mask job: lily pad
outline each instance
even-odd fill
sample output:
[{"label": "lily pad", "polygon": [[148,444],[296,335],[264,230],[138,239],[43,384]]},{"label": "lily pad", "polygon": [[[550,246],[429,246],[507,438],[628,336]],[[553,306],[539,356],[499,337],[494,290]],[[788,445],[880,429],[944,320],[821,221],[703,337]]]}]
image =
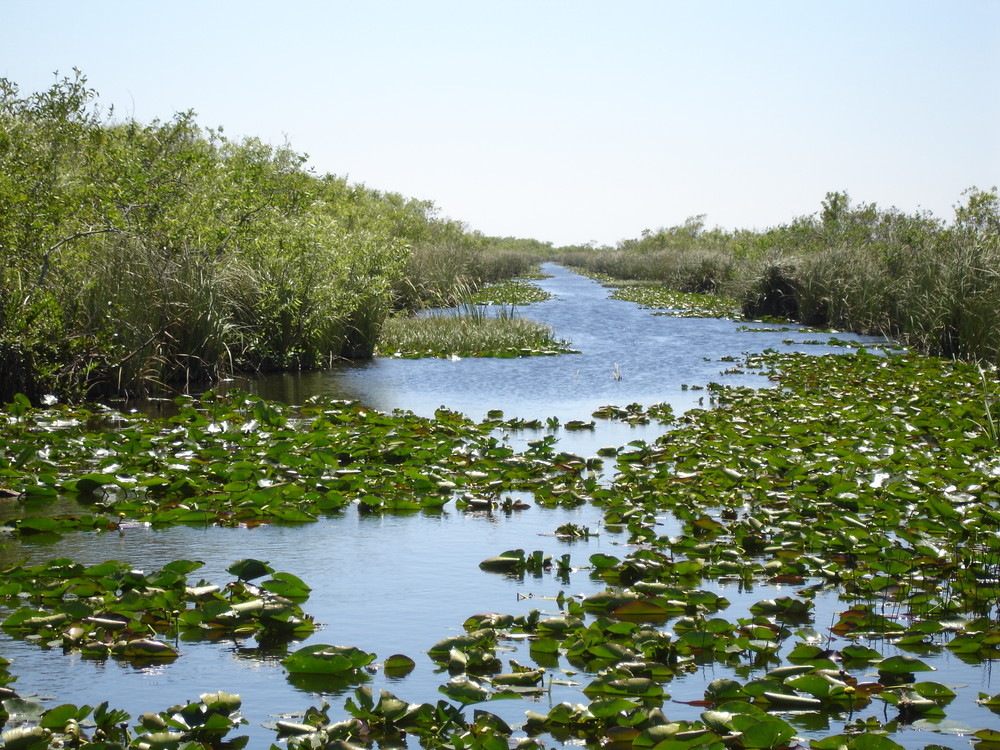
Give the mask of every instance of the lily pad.
[{"label": "lily pad", "polygon": [[376,655],[353,647],[333,646],[322,644],[317,644],[299,649],[283,659],[282,663],[290,674],[312,674],[337,675],[356,671],[366,666],[376,659]]}]

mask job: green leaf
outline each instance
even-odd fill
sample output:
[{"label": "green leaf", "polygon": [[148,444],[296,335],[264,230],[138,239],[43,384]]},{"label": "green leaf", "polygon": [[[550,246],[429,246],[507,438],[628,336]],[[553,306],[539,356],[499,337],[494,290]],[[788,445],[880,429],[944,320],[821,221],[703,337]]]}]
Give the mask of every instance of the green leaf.
[{"label": "green leaf", "polygon": [[279,572],[274,574],[272,578],[262,583],[261,587],[266,590],[277,595],[292,599],[307,599],[312,589],[295,575],[283,572]]},{"label": "green leaf", "polygon": [[883,672],[893,674],[904,674],[927,671],[933,671],[936,669],[917,658],[907,655],[895,655],[879,662],[876,666],[879,672]]},{"label": "green leaf", "polygon": [[285,658],[282,663],[290,674],[318,674],[333,675],[342,674],[358,670],[370,663],[376,658],[375,654],[365,652],[353,647],[332,646],[323,644],[317,644],[302,648]]},{"label": "green leaf", "polygon": [[395,654],[386,658],[384,665],[384,670],[387,676],[394,677],[404,676],[415,668],[415,664],[414,660],[407,656],[402,654]]},{"label": "green leaf", "polygon": [[227,572],[235,576],[240,580],[249,581],[273,573],[273,569],[265,562],[254,559],[241,559],[227,568]]},{"label": "green leaf", "polygon": [[480,684],[468,679],[460,678],[454,678],[438,688],[440,692],[464,705],[485,701],[489,698],[489,692]]},{"label": "green leaf", "polygon": [[740,732],[740,740],[743,747],[748,749],[767,748],[774,748],[784,746],[795,734],[794,728],[784,720],[776,717],[759,718],[754,716],[737,714],[732,717],[732,726]]},{"label": "green leaf", "polygon": [[40,722],[40,726],[47,728],[61,731],[69,720],[82,721],[91,713],[91,706],[78,707],[72,704],[64,704],[48,710],[43,714]]}]

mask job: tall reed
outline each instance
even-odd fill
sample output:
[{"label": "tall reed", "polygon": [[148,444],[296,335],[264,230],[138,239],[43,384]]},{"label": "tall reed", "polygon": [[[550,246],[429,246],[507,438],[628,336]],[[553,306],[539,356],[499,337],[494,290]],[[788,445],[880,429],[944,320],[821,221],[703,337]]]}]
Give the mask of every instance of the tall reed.
[{"label": "tall reed", "polygon": [[[38,93],[22,95],[15,84],[0,78],[0,348],[0,400],[24,391],[36,398],[46,392],[137,395],[159,388],[182,388],[238,370],[318,367],[339,356],[370,357],[382,323],[390,308],[412,246],[457,247],[472,254],[487,241],[453,221],[436,219],[433,204],[351,185],[333,176],[316,177],[304,168],[305,158],[286,146],[274,147],[254,139],[232,140],[197,125],[191,112],[147,124],[111,121],[95,104],[96,94],[79,74]],[[443,252],[436,262],[442,273],[453,275],[439,284],[448,290],[469,265]]]}]

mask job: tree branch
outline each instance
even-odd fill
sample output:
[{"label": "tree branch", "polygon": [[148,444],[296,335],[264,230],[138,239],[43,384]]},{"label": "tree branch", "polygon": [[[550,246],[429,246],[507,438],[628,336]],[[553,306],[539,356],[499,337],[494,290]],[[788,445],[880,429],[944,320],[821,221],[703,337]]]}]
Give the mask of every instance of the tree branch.
[{"label": "tree branch", "polygon": [[105,233],[116,233],[122,231],[116,228],[105,228],[107,229],[90,230],[76,233],[62,239],[45,251],[41,268],[35,285],[36,289],[41,287],[44,281],[48,271],[51,254],[64,244],[83,237]]}]

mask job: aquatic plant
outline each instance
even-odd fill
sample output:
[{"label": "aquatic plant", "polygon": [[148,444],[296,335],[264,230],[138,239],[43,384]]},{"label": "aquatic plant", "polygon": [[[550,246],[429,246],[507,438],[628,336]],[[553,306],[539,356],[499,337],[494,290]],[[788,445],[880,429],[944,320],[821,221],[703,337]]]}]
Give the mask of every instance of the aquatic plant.
[{"label": "aquatic plant", "polygon": [[307,523],[352,506],[364,514],[439,508],[464,492],[494,501],[504,492],[529,491],[542,503],[581,502],[596,488],[596,480],[585,473],[597,463],[554,450],[554,441],[534,442],[520,455],[490,435],[495,423],[489,419],[478,425],[443,409],[431,420],[407,413],[380,414],[352,402],[314,402],[294,411],[238,392],[225,398],[210,393],[198,400],[179,398],[177,414],[164,421],[57,405],[32,410],[26,399],[11,401],[5,441],[17,451],[0,457],[1,485],[21,502],[47,502],[71,494],[89,513],[62,517],[17,516],[3,526],[16,535],[45,535],[80,530],[127,533],[129,526],[188,524],[255,525],[266,523]]},{"label": "aquatic plant", "polygon": [[[186,576],[203,565],[199,562],[178,560],[149,575],[117,560],[86,567],[63,558],[34,566],[14,566],[3,571],[0,601],[17,607],[0,622],[0,628],[16,637],[33,640],[44,647],[58,646],[68,653],[77,652],[88,658],[113,658],[140,662],[170,660],[178,657],[177,639],[187,641],[225,637],[256,637],[259,643],[285,642],[311,634],[315,624],[292,599],[301,601],[308,597],[309,587],[292,574],[278,573],[257,587],[247,581],[274,572],[267,568],[247,576],[248,560],[234,565],[230,571],[239,578],[223,587],[200,581],[190,586]],[[175,638],[175,645],[154,638]]]},{"label": "aquatic plant", "polygon": [[0,79],[0,172],[5,177],[0,186],[0,285],[7,293],[0,307],[0,399],[23,393],[35,402],[48,392],[76,398],[181,391],[238,371],[317,368],[341,357],[370,358],[382,322],[397,301],[414,245],[438,253],[443,268],[459,267],[466,251],[475,255],[474,277],[484,282],[531,267],[528,256],[465,230],[459,222],[436,218],[433,204],[364,188],[332,175],[317,176],[305,168],[305,157],[287,146],[273,147],[253,138],[235,139],[199,126],[192,111],[148,123],[114,119],[97,105],[98,95],[77,70],[43,91],[23,95],[13,81]]},{"label": "aquatic plant", "polygon": [[[395,513],[394,497],[464,502],[482,498],[497,510],[504,494],[531,497],[541,506],[595,504],[603,518],[600,538],[612,545],[591,551],[584,567],[521,549],[503,551],[482,567],[504,575],[539,575],[560,583],[584,574],[600,589],[584,595],[545,597],[544,611],[476,613],[426,651],[441,673],[442,702],[411,704],[364,686],[377,657],[360,649],[307,645],[298,659],[338,667],[310,683],[308,667],[288,678],[318,691],[353,689],[345,721],[334,721],[325,707],[278,727],[290,747],[337,741],[360,742],[376,729],[387,743],[417,741],[429,747],[495,745],[523,732],[536,741],[611,743],[638,748],[658,746],[782,747],[804,731],[822,735],[807,719],[847,726],[810,742],[814,746],[896,746],[893,735],[912,722],[946,719],[969,692],[933,681],[939,653],[977,664],[997,658],[1000,552],[996,539],[999,468],[989,418],[994,373],[951,361],[860,352],[819,357],[766,353],[727,362],[768,376],[776,387],[762,390],[707,384],[714,408],[677,416],[660,438],[633,441],[607,452],[618,473],[603,484],[588,476],[598,463],[559,450],[552,433],[527,440],[521,453],[498,441],[493,430],[509,421],[496,410],[478,424],[442,408],[433,420],[371,412],[353,403],[316,401],[295,410],[244,396],[186,401],[165,424],[53,406],[39,411],[18,399],[6,409],[5,440],[0,476],[19,502],[43,503],[67,489],[105,507],[100,522],[20,518],[7,524],[17,535],[83,528],[129,534],[140,515],[117,516],[117,504],[146,493],[199,512],[191,521],[225,522],[223,496],[242,498],[293,471],[304,492],[339,492],[331,514],[351,505],[368,512]],[[115,563],[81,570],[67,560],[25,570],[30,587],[14,572],[2,592],[26,608],[10,624],[54,643],[82,603],[105,596],[103,578],[115,581],[128,623],[174,606],[186,566],[141,577]],[[177,616],[196,620],[193,637],[211,637],[207,626],[221,619],[223,634],[258,633],[259,600],[308,594],[306,584],[250,557],[229,567],[240,602],[217,614]],[[581,702],[529,707],[524,725],[513,727],[477,707],[549,693],[566,682]],[[185,611],[216,607],[212,583],[183,584]],[[660,410],[633,405],[601,408],[595,418],[638,420]],[[123,619],[90,612],[81,627],[121,633]],[[714,669],[725,670],[725,679],[689,684]],[[186,466],[186,484],[169,473],[172,462]],[[884,714],[884,722],[857,715],[869,706]],[[95,452],[113,450],[106,467],[94,463]],[[975,692],[985,713],[995,697]],[[88,437],[97,424],[115,439]],[[414,660],[397,655],[389,661],[411,669]],[[583,546],[582,526],[564,526]],[[740,593],[739,612],[724,587]],[[747,599],[754,585],[768,593]]]},{"label": "aquatic plant", "polygon": [[517,306],[545,301],[551,298],[550,294],[529,281],[520,278],[487,284],[472,295],[471,300],[475,305],[498,305]]},{"label": "aquatic plant", "polygon": [[423,357],[518,357],[538,355],[552,355],[574,352],[567,342],[557,340],[549,327],[509,312],[493,316],[473,305],[459,308],[456,312],[446,312],[417,317],[396,317],[388,319],[383,327],[377,350],[379,355],[410,358]]}]

